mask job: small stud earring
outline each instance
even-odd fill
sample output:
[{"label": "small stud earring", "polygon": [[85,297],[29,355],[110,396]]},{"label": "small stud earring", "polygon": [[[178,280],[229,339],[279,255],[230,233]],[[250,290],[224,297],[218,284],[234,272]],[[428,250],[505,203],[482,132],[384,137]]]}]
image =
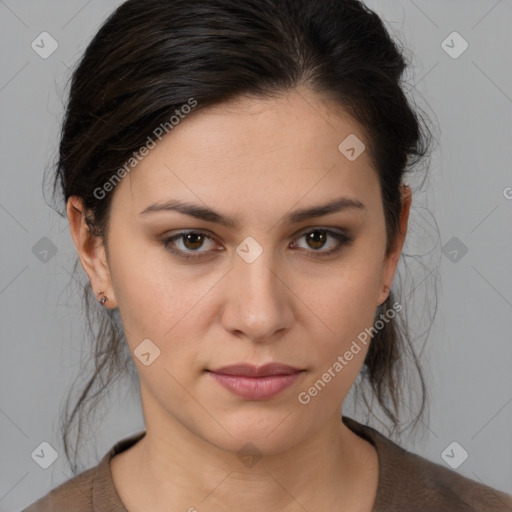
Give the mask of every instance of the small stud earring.
[{"label": "small stud earring", "polygon": [[97,294],[101,296],[102,296],[100,300],[101,305],[105,305],[106,301],[107,303],[108,298],[105,296],[103,291],[101,291]]}]

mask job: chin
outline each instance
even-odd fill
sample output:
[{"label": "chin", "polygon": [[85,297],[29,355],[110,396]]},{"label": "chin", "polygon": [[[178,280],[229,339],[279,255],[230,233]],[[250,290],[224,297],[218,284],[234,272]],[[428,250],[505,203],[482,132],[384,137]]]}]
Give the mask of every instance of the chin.
[{"label": "chin", "polygon": [[252,414],[242,412],[239,417],[232,417],[226,420],[217,415],[217,420],[224,428],[220,427],[203,433],[203,438],[220,449],[236,453],[248,451],[263,455],[277,455],[291,448],[300,442],[301,438],[307,435],[306,432],[299,432],[298,426],[289,420],[293,417],[289,410],[272,414],[266,414],[261,412]]}]

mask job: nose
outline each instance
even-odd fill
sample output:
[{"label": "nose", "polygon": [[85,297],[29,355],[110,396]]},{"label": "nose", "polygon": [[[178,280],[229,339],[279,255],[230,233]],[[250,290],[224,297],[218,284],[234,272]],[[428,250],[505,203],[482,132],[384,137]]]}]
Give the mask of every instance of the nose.
[{"label": "nose", "polygon": [[273,341],[291,327],[294,321],[293,300],[293,294],[286,282],[286,275],[271,259],[270,251],[264,251],[258,258],[250,263],[241,258],[237,258],[225,284],[227,292],[222,317],[224,328],[238,337],[246,337],[251,341],[260,343]]}]

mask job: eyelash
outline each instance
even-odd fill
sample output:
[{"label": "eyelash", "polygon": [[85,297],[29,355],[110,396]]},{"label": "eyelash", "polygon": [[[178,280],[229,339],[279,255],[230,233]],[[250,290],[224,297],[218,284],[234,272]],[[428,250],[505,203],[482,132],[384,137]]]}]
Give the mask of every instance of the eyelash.
[{"label": "eyelash", "polygon": [[[319,251],[303,249],[298,249],[301,251],[310,252],[314,254],[306,257],[315,258],[326,258],[335,254],[341,251],[343,247],[350,245],[354,241],[351,236],[324,228],[315,228],[302,234],[297,240],[301,240],[304,236],[318,231],[323,232],[337,240],[340,244],[334,249],[327,251]],[[171,245],[175,240],[182,239],[187,235],[192,234],[197,235],[201,235],[213,241],[213,238],[204,232],[198,231],[183,231],[179,233],[162,240],[162,244],[167,250],[185,260],[196,260],[205,259],[201,256],[196,256],[184,251],[173,248]]]}]

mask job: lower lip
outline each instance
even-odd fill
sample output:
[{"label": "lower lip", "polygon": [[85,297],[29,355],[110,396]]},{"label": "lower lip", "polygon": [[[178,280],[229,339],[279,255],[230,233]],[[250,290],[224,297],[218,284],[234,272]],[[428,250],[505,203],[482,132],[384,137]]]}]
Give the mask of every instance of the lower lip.
[{"label": "lower lip", "polygon": [[282,392],[291,385],[302,375],[303,370],[292,374],[278,375],[259,377],[249,377],[220,374],[208,372],[218,383],[233,393],[247,400],[263,400],[271,398]]}]

